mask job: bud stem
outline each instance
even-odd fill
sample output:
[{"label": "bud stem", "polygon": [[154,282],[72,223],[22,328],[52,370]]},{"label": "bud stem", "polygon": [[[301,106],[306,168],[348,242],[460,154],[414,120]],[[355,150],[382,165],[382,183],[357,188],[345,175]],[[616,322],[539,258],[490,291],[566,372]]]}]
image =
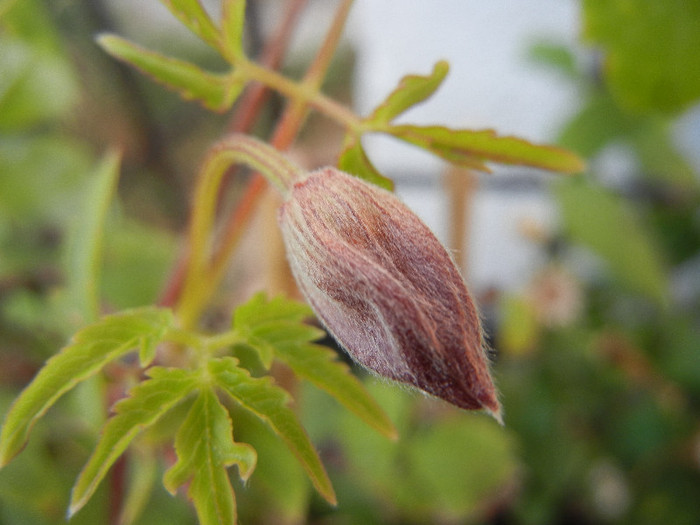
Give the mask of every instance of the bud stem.
[{"label": "bud stem", "polygon": [[199,173],[189,234],[189,242],[190,256],[180,300],[176,310],[182,326],[189,329],[194,323],[203,303],[209,296],[216,281],[206,278],[211,265],[211,236],[218,197],[218,192],[224,172],[234,164],[243,164],[257,171],[285,197],[294,182],[304,171],[288,160],[274,148],[251,137],[240,134],[233,134],[218,142],[209,152]]}]

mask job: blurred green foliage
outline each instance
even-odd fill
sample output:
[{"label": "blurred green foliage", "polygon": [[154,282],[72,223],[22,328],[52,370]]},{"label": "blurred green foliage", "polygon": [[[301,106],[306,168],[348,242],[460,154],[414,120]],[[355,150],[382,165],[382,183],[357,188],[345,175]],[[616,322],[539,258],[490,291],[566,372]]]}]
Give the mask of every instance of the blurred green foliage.
[{"label": "blurred green foliage", "polygon": [[[582,108],[563,129],[560,142],[591,160],[591,174],[554,185],[553,196],[561,208],[562,230],[541,244],[550,260],[526,294],[504,296],[493,343],[499,354],[496,371],[505,409],[506,429],[479,415],[465,414],[396,389],[370,382],[369,387],[396,425],[401,439],[394,443],[377,434],[325,394],[302,385],[298,407],[336,488],[341,506],[333,511],[314,495],[300,467],[276,436],[250,414],[235,412],[237,440],[256,443],[260,463],[246,487],[237,487],[242,523],[575,523],[694,524],[700,522],[697,500],[700,489],[700,285],[700,188],[697,171],[673,145],[673,116],[698,101],[700,86],[697,55],[700,21],[697,2],[582,1],[586,38],[599,46],[602,65],[589,71],[566,48],[540,47],[537,55],[560,68],[582,92]],[[71,240],[81,227],[106,146],[78,132],[71,123],[85,88],[79,81],[79,62],[67,48],[45,1],[0,2],[0,360],[0,411],[3,415],[17,392],[84,319],[71,298]],[[63,524],[70,489],[95,440],[96,421],[105,416],[99,398],[109,384],[95,383],[75,392],[38,424],[26,451],[0,473],[0,524]],[[101,297],[108,311],[154,302],[175,252],[174,236],[161,224],[128,218],[119,199],[106,210]],[[180,498],[173,499],[156,482],[154,491],[132,492],[133,507],[146,506],[137,523],[193,523],[193,512]],[[604,177],[603,155],[621,147],[634,161],[635,173],[614,184]],[[105,523],[110,503],[102,490],[70,523]],[[130,474],[148,487],[152,469],[164,471],[161,459],[150,464],[135,454],[130,458]]]},{"label": "blurred green foliage", "polygon": [[[700,72],[692,50],[700,46],[700,12],[698,2],[582,2],[586,41],[595,43],[595,62],[586,64],[564,47],[543,44],[533,49],[533,58],[554,68],[577,85],[583,106],[563,128],[559,142],[589,159],[590,174],[552,184],[552,194],[560,209],[561,230],[538,238],[549,260],[524,293],[504,297],[496,346],[502,348],[499,369],[509,428],[517,435],[523,463],[522,491],[506,514],[515,523],[697,523],[700,518],[700,463],[697,450],[700,443],[700,222],[700,175],[679,150],[673,128],[679,111],[700,101]],[[605,162],[616,155],[625,160],[615,163]]]}]

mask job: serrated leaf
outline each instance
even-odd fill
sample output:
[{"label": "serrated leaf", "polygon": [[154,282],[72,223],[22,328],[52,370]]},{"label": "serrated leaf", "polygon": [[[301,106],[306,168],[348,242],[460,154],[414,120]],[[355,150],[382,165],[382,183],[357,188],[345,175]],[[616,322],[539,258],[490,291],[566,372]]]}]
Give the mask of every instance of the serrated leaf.
[{"label": "serrated leaf", "polygon": [[516,137],[508,136],[497,136],[493,130],[455,130],[441,126],[423,126],[402,125],[389,127],[385,131],[398,138],[421,147],[455,164],[488,171],[483,162],[490,162],[530,166],[563,173],[580,173],[585,167],[584,162],[576,155],[566,150],[552,146],[537,145]]},{"label": "serrated leaf", "polygon": [[114,407],[116,414],[106,423],[96,448],[83,469],[73,489],[69,511],[69,515],[73,515],[90,499],[111,466],[140,432],[157,422],[161,417],[185,398],[197,387],[198,379],[192,371],[154,367],[146,372],[151,379],[145,381],[132,388],[127,398],[118,402]]},{"label": "serrated leaf", "polygon": [[346,143],[344,148],[339,155],[337,164],[338,168],[345,172],[390,191],[393,191],[394,184],[392,180],[384,176],[376,169],[367,156],[363,148],[359,137],[355,138],[346,139]]},{"label": "serrated leaf", "polygon": [[186,100],[196,100],[200,102],[206,107],[214,111],[223,111],[227,109],[233,104],[245,85],[244,80],[234,74],[226,75],[213,74],[204,71],[195,65],[185,61],[165,56],[143,48],[114,35],[100,35],[97,40],[98,44],[107,52],[116,58],[125,62],[135,67],[155,80],[176,91]]},{"label": "serrated leaf", "polygon": [[264,292],[254,294],[249,301],[244,304],[237,307],[234,313],[233,322],[233,328],[238,331],[245,331],[255,326],[270,322],[279,321],[300,322],[314,315],[312,309],[304,303],[297,301],[293,301],[280,296],[268,300]]},{"label": "serrated leaf", "polygon": [[404,76],[397,87],[373,113],[365,120],[373,124],[386,125],[401,113],[430,97],[441,84],[449,71],[449,64],[445,61],[439,61],[435,65],[431,74],[427,76],[413,75]]},{"label": "serrated leaf", "polygon": [[160,0],[186,27],[208,44],[216,49],[219,49],[219,31],[199,1],[200,0]]},{"label": "serrated leaf", "polygon": [[244,54],[242,45],[243,39],[243,29],[245,21],[245,14],[246,0],[224,0],[222,7],[221,35],[222,47],[222,51],[234,64],[237,59],[243,58]]},{"label": "serrated leaf", "polygon": [[349,410],[383,434],[392,438],[396,437],[396,432],[390,420],[357,378],[350,371],[349,367],[336,359],[337,354],[328,348],[310,343],[323,337],[326,332],[302,322],[313,314],[311,308],[306,304],[279,296],[268,301],[263,293],[255,295],[248,303],[237,308],[234,317],[234,327],[246,340],[249,345],[257,349],[260,354],[271,354],[285,363],[300,377],[306,379],[335,398]]},{"label": "serrated leaf", "polygon": [[177,435],[175,444],[178,460],[164,475],[164,484],[169,492],[174,494],[178,487],[190,480],[188,495],[194,503],[200,524],[205,525],[225,525],[236,523],[236,513],[235,498],[226,467],[237,464],[241,478],[246,481],[254,469],[257,458],[256,452],[250,445],[234,442],[232,424],[227,410],[222,406],[211,388],[203,388],[191,408]]},{"label": "serrated leaf", "polygon": [[115,190],[119,174],[120,154],[112,150],[104,156],[87,186],[84,201],[84,209],[79,215],[79,219],[76,223],[72,242],[69,248],[69,292],[84,322],[95,322],[99,313],[99,279],[103,235],[105,219]]},{"label": "serrated leaf", "polygon": [[69,345],[65,347],[56,355],[50,358],[34,379],[15,401],[7,415],[0,436],[0,466],[5,465],[23,446],[34,423],[65,393],[97,372],[109,362],[122,356],[140,345],[144,339],[153,342],[163,338],[167,329],[174,323],[172,313],[168,310],[148,307],[128,311],[106,317],[76,333]]},{"label": "serrated leaf", "polygon": [[292,369],[298,376],[308,380],[317,387],[325,391],[361,419],[384,435],[392,439],[397,438],[397,432],[393,424],[386,414],[376,401],[367,391],[364,386],[351,372],[348,366],[337,359],[336,353],[324,346],[308,343],[302,344],[296,343],[275,345],[275,355]]},{"label": "serrated leaf", "polygon": [[667,283],[663,267],[651,238],[633,209],[620,198],[602,189],[576,181],[576,183],[560,184],[555,189],[555,195],[560,205],[566,230],[574,240],[580,242],[604,259],[618,279],[633,289],[663,303],[666,297]]},{"label": "serrated leaf", "polygon": [[319,458],[305,431],[292,410],[286,406],[290,399],[287,392],[273,384],[270,378],[254,378],[245,370],[238,367],[235,359],[226,357],[208,362],[209,372],[218,386],[243,408],[254,414],[272,428],[286,443],[304,468],[318,492],[331,504],[336,504],[336,497],[329,479]]},{"label": "serrated leaf", "polygon": [[248,302],[236,308],[233,319],[233,327],[237,334],[252,348],[257,352],[261,362],[266,369],[270,368],[274,358],[274,348],[270,341],[263,338],[258,337],[260,329],[265,331],[267,325],[283,321],[287,321],[298,324],[305,319],[313,316],[312,310],[304,303],[287,300],[281,297],[276,297],[269,301],[264,293],[257,293]]}]

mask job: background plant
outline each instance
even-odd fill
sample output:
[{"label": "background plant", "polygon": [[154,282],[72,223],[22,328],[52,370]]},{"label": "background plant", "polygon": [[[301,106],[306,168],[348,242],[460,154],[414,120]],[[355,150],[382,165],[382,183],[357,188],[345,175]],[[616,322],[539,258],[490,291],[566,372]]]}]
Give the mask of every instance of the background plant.
[{"label": "background plant", "polygon": [[[695,374],[686,365],[696,345],[691,335],[698,310],[650,309],[657,323],[613,323],[622,312],[648,308],[630,288],[663,305],[667,271],[639,220],[618,197],[599,187],[576,183],[557,189],[571,234],[600,252],[623,287],[600,284],[589,314],[562,328],[547,328],[530,297],[508,299],[498,340],[508,352],[501,360],[502,386],[512,404],[512,432],[506,433],[481,418],[439,409],[386,388],[369,385],[377,404],[330,351],[313,342],[323,334],[303,322],[311,313],[300,303],[258,295],[236,310],[231,323],[212,324],[217,285],[263,190],[261,179],[252,177],[213,250],[182,255],[167,283],[161,281],[175,247],[171,236],[146,222],[126,218],[135,189],[114,204],[119,158],[111,152],[99,163],[64,123],[79,89],[45,6],[38,2],[7,2],[3,16],[3,48],[34,54],[54,66],[38,69],[15,57],[15,82],[2,99],[6,150],[8,191],[3,191],[3,237],[7,282],[2,303],[8,354],[5,383],[19,385],[78,328],[77,336],[44,370],[44,384],[55,387],[51,395],[24,397],[24,415],[5,427],[4,455],[16,452],[29,425],[59,393],[110,361],[102,374],[84,382],[34,427],[30,448],[2,471],[3,520],[12,522],[61,520],[69,487],[93,448],[99,427],[106,428],[73,493],[72,511],[94,497],[72,520],[94,523],[106,520],[186,522],[189,515],[178,500],[164,499],[157,473],[168,468],[164,483],[171,492],[186,479],[202,522],[235,510],[229,484],[242,489],[234,468],[230,481],[223,467],[235,463],[241,479],[249,477],[257,454],[257,466],[245,489],[237,491],[239,512],[246,520],[299,520],[330,513],[331,508],[312,498],[305,475],[329,501],[333,490],[301,423],[319,445],[342,503],[337,515],[361,522],[413,519],[457,520],[494,511],[488,505],[516,473],[515,442],[527,467],[525,490],[505,503],[505,513],[518,520],[540,522],[596,506],[589,476],[623,472],[635,482],[634,494],[650,494],[622,518],[653,516],[693,518],[689,495],[698,477],[690,462],[643,461],[646,453],[684,451],[696,429],[684,409],[667,419],[658,416],[658,393],[677,392],[676,377],[665,372],[668,359],[685,375],[681,396],[690,395]],[[221,23],[214,23],[196,2],[165,2],[178,17],[225,58],[214,75],[192,64],[147,52],[115,36],[100,36],[101,46],[181,93],[219,110],[228,109],[238,95],[257,100],[256,90],[242,96],[243,84],[253,78],[286,95],[290,101],[270,141],[280,149],[289,146],[311,107],[339,123],[347,132],[337,160],[344,169],[379,184],[388,185],[363,152],[359,137],[368,132],[388,133],[464,166],[483,168],[486,160],[504,161],[575,171],[580,167],[574,156],[485,132],[392,124],[393,118],[434,93],[448,71],[441,63],[427,76],[410,75],[369,118],[360,118],[319,91],[350,3],[342,3],[327,38],[302,81],[294,81],[260,65],[275,62],[274,46],[256,63],[246,57],[241,41],[243,3],[226,1]],[[646,140],[658,148],[655,166],[670,167],[663,174],[685,172],[684,195],[696,195],[690,168],[670,148],[663,117],[650,115]],[[361,428],[347,411],[338,411],[333,400],[294,380],[276,363],[272,368],[276,383],[261,378],[276,360],[325,389],[385,435],[400,434],[396,443]],[[636,434],[636,429],[675,428],[638,454],[619,437]],[[682,342],[649,363],[644,354],[658,348],[656,337],[675,337],[680,332]],[[164,285],[161,308],[139,308],[96,321],[101,313],[156,302],[159,285]],[[606,403],[613,394],[643,398],[638,410]],[[588,156],[575,137],[599,137],[600,127],[587,135],[576,131],[576,120],[563,139]],[[585,223],[591,216],[624,231],[601,241],[601,228]],[[693,197],[673,222],[692,230]],[[61,97],[32,97],[32,92],[62,81]],[[642,327],[649,335],[645,346],[627,345]],[[615,360],[598,362],[587,353],[600,347]],[[694,252],[691,243],[680,241],[685,250],[675,263],[687,262]],[[300,416],[287,407],[288,395],[279,385],[296,395]],[[59,232],[70,232],[71,243],[46,243]],[[117,416],[106,420],[107,409],[129,389],[129,395],[115,407]],[[567,266],[566,251],[552,242],[558,263]],[[200,332],[199,320],[207,306],[210,331]],[[615,243],[622,237],[632,244],[624,258]],[[181,195],[155,207],[183,207]],[[600,428],[599,419],[609,425],[599,440],[587,439]],[[204,448],[198,448],[201,427],[211,429]],[[144,182],[131,175],[131,186],[166,185],[162,182]],[[57,79],[35,78],[26,71],[52,72]],[[36,178],[36,185],[16,183],[24,173]],[[248,103],[240,105],[234,124],[243,121]],[[160,172],[168,162],[165,156],[149,169]],[[40,488],[26,502],[26,485]],[[116,359],[136,348],[139,358]],[[140,367],[156,361],[145,379]],[[67,369],[66,356],[83,357]],[[207,472],[207,458],[222,467]],[[116,458],[139,433],[126,456]],[[628,126],[634,136],[641,126],[635,121]],[[76,207],[87,210],[72,223]],[[180,105],[173,98],[163,114]],[[281,436],[294,457],[268,429]],[[673,329],[679,318],[687,331]],[[566,57],[558,49],[540,51]],[[212,211],[195,201],[195,210]]]}]

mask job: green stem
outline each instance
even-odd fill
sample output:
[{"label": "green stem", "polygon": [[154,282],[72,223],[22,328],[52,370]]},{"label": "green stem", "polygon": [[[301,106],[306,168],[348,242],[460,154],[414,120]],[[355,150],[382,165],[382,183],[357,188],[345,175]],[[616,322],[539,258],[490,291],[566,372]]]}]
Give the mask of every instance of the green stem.
[{"label": "green stem", "polygon": [[362,120],[348,108],[320,92],[317,85],[318,81],[314,78],[307,82],[298,82],[291,80],[280,74],[250,61],[240,62],[237,66],[237,71],[241,71],[242,75],[250,80],[257,81],[277,91],[292,100],[309,105],[349,130],[359,132],[363,125]]},{"label": "green stem", "polygon": [[226,348],[232,346],[245,340],[235,331],[229,331],[224,333],[209,337],[206,341],[207,348],[211,350],[217,350],[221,348]]},{"label": "green stem", "polygon": [[234,134],[223,139],[210,150],[200,172],[193,207],[193,213],[190,225],[189,238],[190,257],[184,280],[183,289],[176,310],[183,329],[191,328],[195,322],[203,304],[209,296],[216,281],[210,274],[210,243],[218,197],[218,191],[224,173],[232,164],[244,164],[260,173],[285,197],[293,181],[303,174],[302,169],[293,164],[272,147],[246,135]]}]

